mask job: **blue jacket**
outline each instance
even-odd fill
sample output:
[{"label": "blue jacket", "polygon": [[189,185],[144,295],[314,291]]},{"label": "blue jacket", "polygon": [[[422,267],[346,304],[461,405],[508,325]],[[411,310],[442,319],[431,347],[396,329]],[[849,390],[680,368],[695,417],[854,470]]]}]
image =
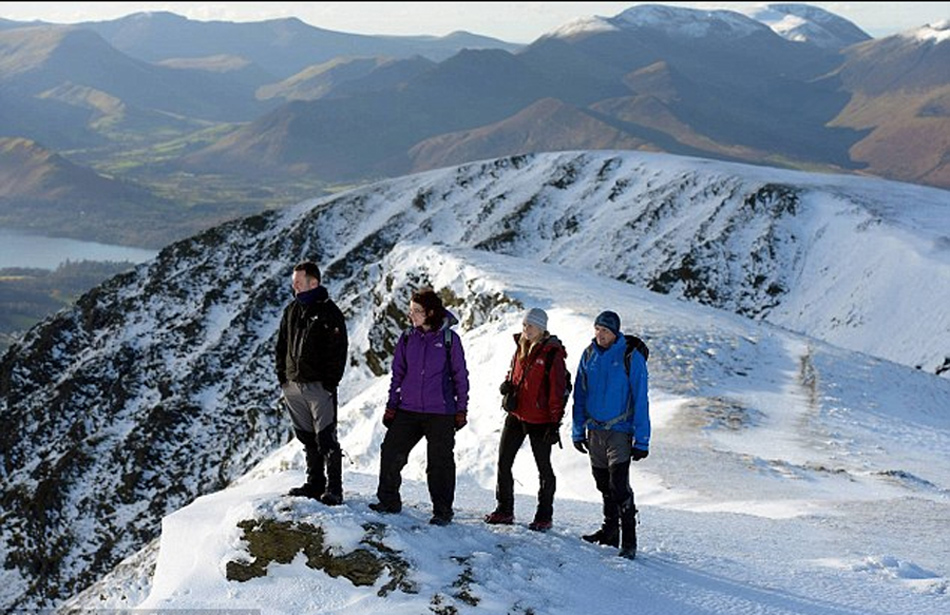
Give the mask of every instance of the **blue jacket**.
[{"label": "blue jacket", "polygon": [[626,342],[622,332],[614,344],[605,350],[592,341],[590,350],[582,353],[575,380],[573,395],[573,412],[572,441],[585,440],[587,429],[607,429],[632,435],[634,448],[648,450],[651,432],[648,392],[648,372],[645,357],[638,351],[633,351],[630,357],[630,371],[628,377],[624,363]]},{"label": "blue jacket", "polygon": [[[438,414],[453,414],[467,411],[469,387],[468,373],[463,348],[458,334],[449,328],[458,321],[451,313],[447,312],[445,322],[440,330],[426,331],[421,328],[412,328],[400,336],[394,351],[391,379],[387,407],[415,412]],[[445,349],[445,337],[448,333],[451,337],[450,349]]]}]

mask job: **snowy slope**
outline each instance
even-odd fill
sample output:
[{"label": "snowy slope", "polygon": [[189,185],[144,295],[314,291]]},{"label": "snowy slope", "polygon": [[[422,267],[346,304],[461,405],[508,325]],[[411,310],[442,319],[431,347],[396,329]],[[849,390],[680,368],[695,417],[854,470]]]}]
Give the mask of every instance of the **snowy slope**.
[{"label": "snowy slope", "polygon": [[[373,417],[394,340],[404,326],[405,299],[424,280],[452,289],[466,335],[487,335],[508,354],[495,329],[480,329],[506,316],[510,330],[521,307],[504,290],[540,278],[540,270],[553,267],[555,279],[583,281],[588,307],[564,307],[591,316],[603,283],[653,302],[657,290],[669,305],[718,307],[743,327],[768,322],[809,336],[809,348],[827,343],[865,353],[861,361],[847,360],[849,382],[862,383],[866,364],[888,366],[874,377],[883,381],[897,363],[920,368],[866,399],[867,411],[911,411],[921,404],[904,389],[933,379],[950,354],[950,239],[950,192],[875,180],[801,173],[634,152],[568,152],[498,159],[401,178],[228,224],[165,248],[156,259],[104,284],[33,330],[0,361],[0,415],[4,416],[0,550],[0,606],[26,608],[51,605],[78,593],[159,535],[162,518],[199,497],[222,489],[286,442],[288,425],[278,406],[272,352],[281,307],[290,299],[288,276],[293,262],[310,257],[321,263],[329,289],[351,322],[351,361],[344,388],[358,416]],[[720,355],[655,365],[673,395],[689,393],[730,421],[732,406],[720,382],[744,391],[743,373],[760,362],[750,341]],[[493,435],[474,424],[464,437],[489,436],[461,460],[482,486],[491,483]],[[486,287],[481,274],[461,278],[461,254],[444,246],[471,251],[480,259],[508,256],[501,282]],[[680,330],[656,339],[662,354],[718,337],[704,331]],[[776,371],[826,369],[795,341]],[[375,431],[356,430],[350,449],[360,467],[372,467]],[[900,452],[901,471],[921,477],[927,448]],[[576,353],[589,333],[583,317],[563,324]],[[547,301],[556,324],[560,298],[545,291],[549,283],[531,292]],[[475,374],[497,388],[497,374],[487,372],[497,359],[485,358]],[[420,272],[407,267],[421,259],[440,264]],[[762,398],[785,404],[787,391],[780,389]],[[880,455],[862,446],[846,460]],[[474,261],[473,269],[490,273],[493,261]],[[931,403],[946,409],[946,398],[931,392]],[[786,419],[795,424],[811,414],[797,411]],[[847,450],[848,438],[827,445]],[[756,449],[741,454],[771,458]],[[677,312],[664,306],[663,319]]]},{"label": "snowy slope", "polygon": [[[950,417],[946,412],[950,383],[918,371],[841,349],[762,323],[649,293],[608,279],[537,264],[526,277],[521,259],[442,247],[408,245],[395,250],[384,266],[400,289],[404,280],[424,278],[459,295],[469,292],[503,297],[513,302],[462,334],[473,385],[471,421],[458,438],[459,483],[456,522],[446,529],[428,526],[429,502],[424,483],[424,445],[417,448],[406,470],[405,513],[383,517],[366,508],[375,493],[382,410],[389,380],[384,376],[345,390],[340,432],[347,455],[345,507],[335,508],[281,495],[303,479],[300,445],[288,444],[227,490],[207,496],[165,518],[152,587],[137,588],[119,576],[74,605],[166,609],[247,608],[266,614],[391,612],[538,613],[614,612],[632,605],[652,614],[743,613],[818,615],[915,613],[937,615],[950,609],[950,544],[941,539],[950,510]],[[590,337],[592,318],[603,308],[617,309],[627,330],[649,341],[654,434],[650,457],[634,466],[633,481],[641,514],[641,555],[634,563],[617,558],[616,550],[588,545],[577,538],[598,525],[600,508],[585,459],[569,446],[554,453],[558,482],[554,530],[544,535],[528,531],[538,484],[528,449],[523,449],[516,464],[518,525],[489,527],[479,519],[493,508],[494,459],[501,422],[497,386],[504,373],[521,306],[542,306],[550,313],[550,329],[565,340],[572,366]],[[236,523],[250,519],[312,524],[323,529],[329,550],[343,556],[378,540],[410,565],[404,589],[387,588],[394,578],[388,570],[370,587],[307,566],[303,554],[284,564],[270,563],[266,576],[245,581],[226,580],[227,563],[247,560],[247,544]]]}]

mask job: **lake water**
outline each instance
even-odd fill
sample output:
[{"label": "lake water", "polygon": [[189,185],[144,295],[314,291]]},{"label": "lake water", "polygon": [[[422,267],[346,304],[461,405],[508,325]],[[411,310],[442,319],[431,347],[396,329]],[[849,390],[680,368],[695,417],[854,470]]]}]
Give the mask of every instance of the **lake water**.
[{"label": "lake water", "polygon": [[0,268],[13,267],[33,267],[53,270],[67,260],[74,261],[88,260],[97,261],[129,261],[135,263],[145,262],[157,255],[158,251],[97,243],[71,239],[55,238],[29,234],[21,231],[0,228]]}]

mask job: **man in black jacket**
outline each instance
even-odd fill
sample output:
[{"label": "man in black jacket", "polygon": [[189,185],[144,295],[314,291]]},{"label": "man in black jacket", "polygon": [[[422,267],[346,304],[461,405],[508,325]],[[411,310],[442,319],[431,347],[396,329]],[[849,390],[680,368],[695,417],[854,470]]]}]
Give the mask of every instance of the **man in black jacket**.
[{"label": "man in black jacket", "polygon": [[304,444],[307,469],[307,482],[291,490],[288,495],[317,499],[327,505],[338,505],[343,503],[342,476],[342,452],[337,437],[337,387],[343,375],[347,359],[348,341],[346,326],[342,312],[330,298],[325,287],[321,285],[321,272],[313,261],[304,261],[294,267],[292,281],[295,298],[284,309],[276,346],[276,372],[291,417],[295,435]]}]

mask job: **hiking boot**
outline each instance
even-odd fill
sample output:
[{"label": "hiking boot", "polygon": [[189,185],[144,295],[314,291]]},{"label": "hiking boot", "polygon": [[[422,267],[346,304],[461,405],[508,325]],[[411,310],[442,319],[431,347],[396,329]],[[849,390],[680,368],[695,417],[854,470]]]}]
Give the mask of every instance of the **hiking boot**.
[{"label": "hiking boot", "polygon": [[582,536],[582,539],[590,543],[603,545],[607,546],[618,547],[620,543],[619,527],[614,526],[610,527],[605,525],[594,533]]},{"label": "hiking boot", "polygon": [[484,517],[484,521],[489,524],[497,524],[510,525],[514,523],[514,516],[513,514],[494,511]]},{"label": "hiking boot", "polygon": [[[343,502],[342,467],[342,452],[338,447],[329,453],[325,458],[326,462],[326,473],[327,477],[324,495],[328,493],[338,496],[339,504]],[[324,500],[324,504],[333,505],[337,504],[330,504]]]},{"label": "hiking boot", "polygon": [[324,505],[329,506],[338,506],[343,504],[343,498],[341,494],[336,493],[329,491],[325,491],[320,497],[319,499]]},{"label": "hiking boot", "polygon": [[537,520],[537,519],[528,525],[528,528],[533,531],[544,532],[552,528],[552,521],[548,520]]},{"label": "hiking boot", "polygon": [[290,489],[287,494],[288,496],[297,497],[304,497],[312,499],[319,499],[323,490],[319,490],[316,486],[309,483],[302,484],[303,485]]},{"label": "hiking boot", "polygon": [[430,519],[429,523],[433,525],[440,526],[446,526],[450,524],[452,520],[452,514],[436,514]]},{"label": "hiking boot", "polygon": [[637,548],[637,530],[636,532],[638,510],[633,505],[632,497],[628,505],[621,508],[621,539],[619,556],[628,559],[635,559]]},{"label": "hiking boot", "polygon": [[401,512],[401,506],[389,505],[384,504],[381,502],[375,502],[368,505],[370,509],[378,513],[385,514],[395,514]]},{"label": "hiking boot", "polygon": [[632,560],[636,558],[637,548],[637,538],[635,525],[631,526],[624,525],[622,529],[622,535],[621,548],[618,554],[620,557]]}]

